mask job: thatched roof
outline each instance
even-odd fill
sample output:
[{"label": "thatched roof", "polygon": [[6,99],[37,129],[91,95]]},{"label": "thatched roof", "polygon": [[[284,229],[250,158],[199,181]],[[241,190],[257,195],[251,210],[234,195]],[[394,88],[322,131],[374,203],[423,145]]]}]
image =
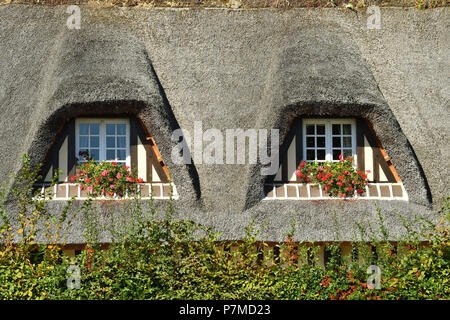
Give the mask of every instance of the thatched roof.
[{"label": "thatched roof", "polygon": [[[374,223],[376,208],[372,202],[260,201],[264,179],[259,173],[259,165],[175,165],[171,163],[171,151],[175,143],[170,138],[172,130],[181,127],[192,132],[194,120],[203,120],[203,128],[233,129],[238,128],[279,128],[283,140],[291,120],[298,116],[328,115],[333,116],[364,117],[372,122],[378,137],[391,158],[409,195],[410,202],[379,201],[378,205],[387,213],[387,225],[394,235],[403,231],[400,221],[392,212],[395,208],[406,215],[419,215],[433,218],[440,199],[448,193],[450,124],[447,81],[448,75],[448,7],[421,12],[414,9],[382,9],[382,30],[371,30],[366,27],[366,16],[333,9],[257,10],[234,10],[206,9],[198,10],[98,8],[83,5],[81,30],[68,30],[65,25],[68,15],[65,6],[48,7],[21,5],[0,6],[0,42],[1,46],[0,73],[0,141],[2,147],[0,177],[3,181],[20,168],[20,155],[28,152],[36,162],[42,160],[61,123],[75,116],[111,113],[115,114],[132,113],[141,118],[155,139],[180,193],[178,214],[215,227],[228,239],[243,237],[245,226],[254,218],[259,225],[268,224],[262,236],[266,240],[281,240],[295,215],[298,227],[297,239],[324,241],[335,239],[334,220],[342,227],[341,240],[350,240],[354,221],[367,218]],[[73,230],[70,242],[82,242],[79,232]],[[53,203],[55,210],[62,204]]]}]

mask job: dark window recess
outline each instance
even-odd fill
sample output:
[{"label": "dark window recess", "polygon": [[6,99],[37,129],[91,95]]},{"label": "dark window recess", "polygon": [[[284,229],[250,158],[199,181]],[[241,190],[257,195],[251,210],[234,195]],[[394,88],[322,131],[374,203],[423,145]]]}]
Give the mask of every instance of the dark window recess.
[{"label": "dark window recess", "polygon": [[274,262],[277,264],[280,263],[280,247],[278,246],[274,246],[273,251]]},{"label": "dark window recess", "polygon": [[260,267],[262,265],[264,257],[263,248],[261,246],[257,246],[257,263]]},{"label": "dark window recess", "polygon": [[333,245],[335,246],[325,246],[324,251],[324,264],[326,268],[331,262],[333,262],[339,264],[337,265],[342,265],[342,257],[341,248],[337,246]]}]

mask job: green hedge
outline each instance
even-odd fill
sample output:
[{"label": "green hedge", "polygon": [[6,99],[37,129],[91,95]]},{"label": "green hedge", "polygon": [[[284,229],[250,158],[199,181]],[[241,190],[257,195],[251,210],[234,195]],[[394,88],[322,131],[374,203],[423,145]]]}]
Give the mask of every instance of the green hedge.
[{"label": "green hedge", "polygon": [[[449,236],[450,200],[446,198],[441,212],[442,218],[438,226],[423,219],[421,232],[414,232],[405,222],[405,234],[396,247],[383,239],[372,238],[371,243],[354,241],[353,252],[359,254],[359,262],[339,254],[339,245],[329,245],[330,257],[325,268],[317,264],[316,246],[311,251],[305,244],[296,242],[291,233],[286,235],[286,242],[282,244],[278,263],[267,263],[275,260],[272,251],[261,259],[255,247],[268,245],[256,241],[259,231],[252,225],[247,227],[247,236],[243,241],[226,244],[235,246],[238,250],[224,250],[223,243],[217,241],[218,235],[214,231],[190,221],[177,221],[172,218],[175,209],[169,200],[163,219],[143,209],[141,201],[136,199],[123,208],[132,219],[133,223],[122,230],[111,230],[117,240],[103,251],[96,239],[99,231],[96,222],[91,200],[85,201],[79,213],[85,216],[85,236],[88,243],[87,248],[75,257],[69,257],[61,253],[61,246],[57,244],[63,220],[71,218],[64,211],[60,219],[55,219],[46,209],[46,200],[37,200],[30,197],[36,173],[29,168],[29,160],[25,157],[25,166],[12,189],[4,188],[1,193],[0,210],[2,221],[0,228],[3,246],[0,251],[0,299],[448,299],[450,295],[449,284]],[[376,265],[381,269],[380,289],[367,288],[368,270],[369,265]],[[8,189],[21,211],[16,221],[9,221],[5,202]],[[37,232],[45,233],[52,244],[42,245],[34,243]],[[18,232],[21,238],[19,242],[13,243],[13,238]],[[380,211],[380,232],[387,236],[383,231],[382,216]],[[79,283],[76,272],[79,268]],[[423,237],[429,240],[423,244]]]}]

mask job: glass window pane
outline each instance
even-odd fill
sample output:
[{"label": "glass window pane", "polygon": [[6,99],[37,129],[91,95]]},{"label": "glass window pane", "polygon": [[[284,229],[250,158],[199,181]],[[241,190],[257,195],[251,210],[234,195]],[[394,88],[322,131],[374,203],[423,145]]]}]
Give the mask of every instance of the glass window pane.
[{"label": "glass window pane", "polygon": [[126,148],[126,137],[117,137],[117,147],[120,148]]},{"label": "glass window pane", "polygon": [[126,135],[126,125],[124,124],[117,124],[117,135]]},{"label": "glass window pane", "polygon": [[317,160],[325,160],[325,151],[324,149],[321,149],[317,150]]},{"label": "glass window pane", "polygon": [[117,160],[126,160],[126,150],[117,150]]},{"label": "glass window pane", "polygon": [[115,150],[107,149],[106,152],[106,160],[115,160]]},{"label": "glass window pane", "polygon": [[341,137],[333,137],[333,143],[332,147],[335,148],[340,148],[341,146]]},{"label": "glass window pane", "polygon": [[306,133],[309,135],[313,135],[315,133],[314,129],[314,125],[307,125],[306,128]]},{"label": "glass window pane", "polygon": [[307,137],[307,147],[314,147],[315,145],[315,138],[313,137]]},{"label": "glass window pane", "polygon": [[99,160],[99,149],[90,149],[89,156],[94,159],[97,160]]},{"label": "glass window pane", "polygon": [[79,127],[80,129],[80,135],[88,135],[89,133],[88,128],[88,124],[82,123],[81,123]]},{"label": "glass window pane", "polygon": [[332,127],[332,133],[333,135],[337,135],[341,134],[341,125],[339,124],[333,124]]},{"label": "glass window pane", "polygon": [[115,124],[106,124],[106,134],[109,135],[115,135]]},{"label": "glass window pane", "polygon": [[341,155],[341,150],[339,149],[334,149],[333,152],[333,160],[339,160],[339,156]]},{"label": "glass window pane", "polygon": [[317,125],[317,134],[320,135],[324,135],[325,133],[325,125]]},{"label": "glass window pane", "polygon": [[352,150],[350,149],[344,149],[344,154],[343,152],[344,157],[351,157],[352,155]]},{"label": "glass window pane", "polygon": [[307,160],[315,160],[315,151],[310,149],[308,149],[307,152]]},{"label": "glass window pane", "polygon": [[88,137],[86,136],[80,136],[79,142],[80,146],[79,144],[80,149],[83,148],[88,148]]},{"label": "glass window pane", "polygon": [[351,137],[343,137],[343,147],[348,147],[346,148],[350,147],[351,149],[352,145],[352,141]]},{"label": "glass window pane", "polygon": [[351,125],[349,124],[344,124],[343,127],[343,134],[350,135],[351,135]]},{"label": "glass window pane", "polygon": [[317,137],[317,147],[325,147],[325,137]]},{"label": "glass window pane", "polygon": [[93,147],[98,148],[99,146],[99,137],[97,136],[91,136],[90,139],[90,145],[91,149]]},{"label": "glass window pane", "polygon": [[99,124],[97,123],[93,123],[95,124],[90,124],[90,135],[99,135]]},{"label": "glass window pane", "polygon": [[115,148],[115,138],[114,136],[112,137],[106,137],[106,147],[109,148]]}]

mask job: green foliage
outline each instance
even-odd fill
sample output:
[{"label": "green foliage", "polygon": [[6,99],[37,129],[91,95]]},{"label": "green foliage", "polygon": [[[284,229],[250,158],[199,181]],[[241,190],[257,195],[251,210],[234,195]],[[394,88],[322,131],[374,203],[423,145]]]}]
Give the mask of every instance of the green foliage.
[{"label": "green foliage", "polygon": [[[422,230],[415,232],[405,223],[405,237],[394,245],[386,240],[388,236],[383,224],[382,214],[379,210],[381,240],[370,234],[371,242],[357,241],[352,242],[352,256],[341,256],[341,247],[336,244],[327,245],[328,259],[325,268],[318,263],[318,246],[294,240],[295,220],[280,248],[279,256],[269,244],[258,242],[260,230],[252,223],[246,229],[246,237],[240,241],[226,243],[218,241],[219,234],[190,220],[174,220],[175,206],[169,201],[164,215],[158,216],[154,205],[145,210],[141,199],[134,199],[121,208],[132,221],[126,226],[109,230],[116,240],[105,249],[98,241],[100,231],[92,199],[85,200],[77,212],[83,215],[86,249],[74,257],[62,254],[63,242],[60,236],[64,223],[70,224],[71,214],[66,206],[58,219],[47,212],[45,200],[30,197],[32,190],[17,182],[10,192],[23,203],[18,207],[21,215],[16,221],[10,221],[5,203],[7,188],[0,189],[0,205],[2,246],[0,250],[0,299],[449,299],[450,242],[449,235],[450,198],[445,199],[441,221],[437,225],[425,220],[421,221]],[[367,267],[375,263],[381,270],[380,289],[369,289],[366,284],[368,276]],[[30,183],[34,174],[27,161],[20,175]],[[45,244],[34,243],[36,233],[44,233],[47,239]],[[75,285],[77,273],[74,268],[80,271],[79,286],[68,287],[68,282]],[[425,244],[420,237],[427,239]]]}]

